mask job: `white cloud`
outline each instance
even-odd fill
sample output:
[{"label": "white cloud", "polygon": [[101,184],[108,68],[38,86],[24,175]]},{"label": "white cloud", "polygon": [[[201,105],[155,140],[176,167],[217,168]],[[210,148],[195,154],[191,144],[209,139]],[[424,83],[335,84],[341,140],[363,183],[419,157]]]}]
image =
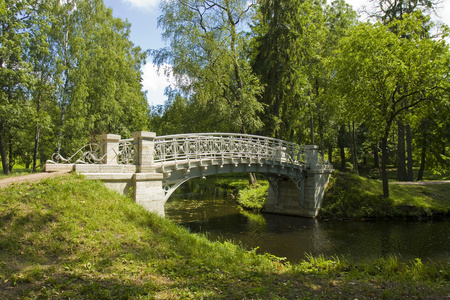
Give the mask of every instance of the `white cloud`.
[{"label": "white cloud", "polygon": [[160,0],[122,0],[122,2],[129,3],[130,3],[134,6],[141,8],[150,8],[157,7],[158,5]]},{"label": "white cloud", "polygon": [[150,105],[162,105],[167,100],[167,96],[164,95],[164,91],[167,86],[171,85],[172,80],[165,75],[165,70],[171,71],[171,65],[165,64],[161,67],[159,73],[156,66],[151,63],[147,63],[143,68],[143,76],[142,74],[143,82],[143,90],[148,90],[147,97],[148,101]]}]

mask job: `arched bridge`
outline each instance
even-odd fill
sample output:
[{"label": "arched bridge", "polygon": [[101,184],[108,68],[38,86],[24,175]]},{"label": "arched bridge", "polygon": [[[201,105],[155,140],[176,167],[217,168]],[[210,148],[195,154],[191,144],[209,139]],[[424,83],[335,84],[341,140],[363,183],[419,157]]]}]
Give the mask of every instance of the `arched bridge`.
[{"label": "arched bridge", "polygon": [[120,135],[106,134],[101,136],[102,141],[99,145],[93,144],[84,146],[68,159],[56,154],[45,166],[45,171],[76,171],[91,179],[100,179],[110,188],[125,194],[132,192],[135,200],[149,210],[164,214],[164,205],[172,193],[183,183],[192,178],[202,177],[210,175],[240,172],[248,172],[264,174],[269,179],[269,192],[265,211],[277,213],[310,217],[316,216],[332,169],[330,165],[319,160],[317,146],[302,146],[282,140],[253,135],[222,133],[206,133],[159,136],[151,132],[135,132],[132,139],[121,139]]}]

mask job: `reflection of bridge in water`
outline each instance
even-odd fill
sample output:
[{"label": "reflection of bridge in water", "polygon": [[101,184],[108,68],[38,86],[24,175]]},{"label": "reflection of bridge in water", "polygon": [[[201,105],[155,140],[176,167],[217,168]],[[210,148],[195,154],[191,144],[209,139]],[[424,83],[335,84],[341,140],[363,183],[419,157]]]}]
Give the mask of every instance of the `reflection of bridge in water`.
[{"label": "reflection of bridge in water", "polygon": [[269,181],[268,199],[265,208],[266,212],[312,217],[316,216],[332,169],[330,165],[319,160],[317,146],[303,146],[277,139],[253,135],[222,133],[185,134],[164,136],[158,136],[151,132],[135,132],[132,139],[121,140],[120,135],[106,134],[101,137],[102,141],[100,145],[86,145],[68,159],[56,154],[45,166],[45,171],[74,171],[84,175],[89,179],[100,179],[110,188],[125,194],[132,192],[135,200],[149,210],[164,215],[164,205],[174,190],[189,179],[217,174],[248,172],[263,174]]}]

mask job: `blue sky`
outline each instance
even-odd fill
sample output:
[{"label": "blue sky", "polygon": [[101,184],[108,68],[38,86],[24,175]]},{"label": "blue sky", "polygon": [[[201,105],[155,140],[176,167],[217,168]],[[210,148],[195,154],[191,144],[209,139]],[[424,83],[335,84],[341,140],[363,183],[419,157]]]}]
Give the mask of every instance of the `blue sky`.
[{"label": "blue sky", "polygon": [[[158,6],[160,0],[104,0],[105,5],[113,10],[113,15],[122,19],[126,19],[132,24],[131,29],[131,39],[135,45],[140,46],[143,50],[152,49],[158,49],[164,47],[165,45],[161,37],[161,31],[157,26],[157,19],[160,14]],[[158,105],[163,104],[166,99],[164,92],[165,87],[169,85],[169,80],[165,78],[163,74],[157,74],[156,69],[151,62],[151,58],[147,58],[147,63],[143,68],[143,89],[148,91],[147,95],[148,101],[150,105]],[[450,0],[443,0],[438,12],[439,16],[434,18],[444,23],[450,26]],[[345,0],[357,10],[364,6],[371,7],[369,0]]]}]

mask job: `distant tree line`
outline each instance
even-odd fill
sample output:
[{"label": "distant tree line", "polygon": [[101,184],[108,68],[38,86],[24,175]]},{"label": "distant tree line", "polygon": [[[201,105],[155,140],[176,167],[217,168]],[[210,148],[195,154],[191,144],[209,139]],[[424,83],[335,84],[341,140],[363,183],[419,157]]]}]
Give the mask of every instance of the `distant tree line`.
[{"label": "distant tree line", "polygon": [[154,63],[160,66],[173,66],[164,70],[176,79],[176,85],[166,90],[168,100],[164,106],[153,107],[151,113],[151,128],[159,134],[168,134],[188,132],[225,131],[258,134],[280,138],[302,144],[318,144],[324,158],[334,163],[336,154],[342,168],[349,164],[357,173],[360,166],[371,164],[380,169],[384,195],[389,196],[387,172],[389,165],[397,165],[399,180],[412,180],[413,165],[420,166],[418,180],[422,179],[425,166],[440,170],[449,170],[450,140],[450,52],[446,39],[450,31],[446,25],[437,26],[430,21],[430,15],[440,2],[431,0],[370,0],[375,8],[369,10],[370,21],[362,22],[355,11],[343,0],[335,0],[328,4],[322,0],[163,0],[160,7],[163,12],[158,20],[168,47],[151,51]]},{"label": "distant tree line", "polygon": [[21,163],[36,170],[39,162],[44,163],[55,151],[65,155],[70,155],[85,143],[95,141],[99,133],[117,133],[127,137],[132,131],[148,129],[149,109],[145,95],[141,88],[141,67],[145,61],[146,53],[130,41],[130,24],[120,19],[113,17],[111,9],[107,9],[101,0],[0,0],[0,152],[4,174],[8,174],[16,163]]}]

